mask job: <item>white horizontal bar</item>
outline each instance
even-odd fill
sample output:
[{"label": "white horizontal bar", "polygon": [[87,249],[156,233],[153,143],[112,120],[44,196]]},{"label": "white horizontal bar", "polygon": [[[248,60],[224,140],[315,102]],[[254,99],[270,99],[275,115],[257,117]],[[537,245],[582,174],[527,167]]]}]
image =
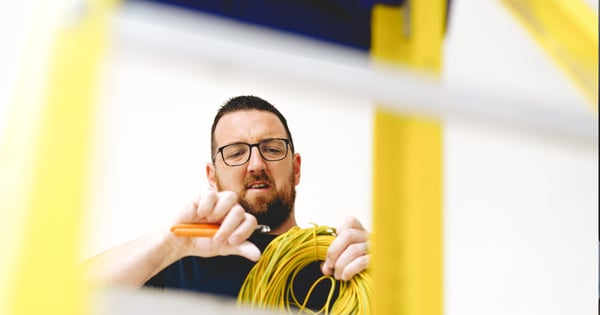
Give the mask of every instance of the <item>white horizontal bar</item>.
[{"label": "white horizontal bar", "polygon": [[596,145],[598,138],[598,125],[597,116],[587,104],[573,104],[574,100],[552,96],[508,93],[454,82],[444,82],[402,69],[373,63],[368,53],[264,28],[206,14],[196,13],[165,6],[140,2],[125,2],[122,9],[115,17],[115,40],[124,43],[134,44],[181,59],[208,61],[244,69],[258,73],[298,79],[307,84],[369,98],[394,110],[401,112],[428,116],[442,119],[446,117],[463,117],[509,124]]}]

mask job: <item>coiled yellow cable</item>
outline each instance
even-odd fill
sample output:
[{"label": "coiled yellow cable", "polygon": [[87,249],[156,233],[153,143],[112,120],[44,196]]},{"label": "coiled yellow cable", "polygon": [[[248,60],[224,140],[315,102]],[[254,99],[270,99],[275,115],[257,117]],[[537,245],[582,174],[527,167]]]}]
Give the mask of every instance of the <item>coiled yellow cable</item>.
[{"label": "coiled yellow cable", "polygon": [[[244,282],[238,296],[238,305],[248,305],[262,309],[286,311],[290,313],[329,314],[370,314],[372,309],[371,304],[373,300],[373,288],[371,276],[365,271],[354,276],[350,281],[339,281],[339,296],[330,309],[330,303],[333,297],[336,284],[334,277],[322,275],[306,293],[304,301],[299,301],[294,293],[292,284],[295,278],[302,269],[313,262],[325,260],[327,249],[335,237],[335,229],[327,226],[316,226],[305,229],[295,227],[274,239],[267,247],[259,260],[249,273]],[[312,310],[307,307],[307,303],[313,290],[322,281],[330,281],[331,285],[326,302],[320,310]]]}]

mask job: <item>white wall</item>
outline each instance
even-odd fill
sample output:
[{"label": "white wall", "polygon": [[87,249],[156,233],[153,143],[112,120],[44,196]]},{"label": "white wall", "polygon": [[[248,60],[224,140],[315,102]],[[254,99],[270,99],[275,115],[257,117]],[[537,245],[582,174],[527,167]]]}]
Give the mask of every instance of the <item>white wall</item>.
[{"label": "white wall", "polygon": [[496,125],[453,120],[445,122],[444,241],[445,308],[448,314],[591,314],[597,305],[598,277],[597,227],[598,217],[598,163],[597,150],[543,135],[516,132]]},{"label": "white wall", "polygon": [[[506,124],[473,121],[454,117],[444,122],[444,238],[445,314],[596,314],[598,297],[598,145],[588,146],[550,134],[523,130]],[[445,67],[443,72],[446,86],[467,82],[472,86],[504,91],[508,94],[521,95],[524,101],[530,97],[565,98],[564,109],[580,109],[588,106],[570,80],[562,74],[543,51],[497,1],[456,0],[444,49]]]}]

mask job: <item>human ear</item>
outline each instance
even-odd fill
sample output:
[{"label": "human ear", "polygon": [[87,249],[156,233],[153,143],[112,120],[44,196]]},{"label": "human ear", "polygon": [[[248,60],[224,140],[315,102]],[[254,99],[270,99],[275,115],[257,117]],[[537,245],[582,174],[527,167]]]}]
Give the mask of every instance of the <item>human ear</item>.
[{"label": "human ear", "polygon": [[214,165],[211,163],[207,163],[206,166],[206,172],[207,180],[211,188],[215,189],[217,187],[216,180],[216,173]]},{"label": "human ear", "polygon": [[299,153],[295,153],[293,158],[293,162],[294,174],[295,185],[298,185],[300,181],[301,169],[301,157]]}]

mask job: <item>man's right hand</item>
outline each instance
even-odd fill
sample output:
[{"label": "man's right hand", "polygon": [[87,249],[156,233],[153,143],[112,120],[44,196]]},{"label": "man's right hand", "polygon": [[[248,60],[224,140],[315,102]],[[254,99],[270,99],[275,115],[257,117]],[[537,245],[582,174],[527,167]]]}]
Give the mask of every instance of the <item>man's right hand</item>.
[{"label": "man's right hand", "polygon": [[184,256],[191,256],[210,257],[222,255],[239,255],[256,262],[261,254],[258,248],[247,240],[256,228],[257,222],[254,216],[246,212],[238,203],[238,197],[236,193],[229,191],[218,192],[214,190],[208,190],[200,195],[196,200],[186,207],[174,223],[178,224],[185,223],[216,223],[221,225],[213,237],[184,237],[171,234],[167,236],[168,242]]},{"label": "man's right hand", "polygon": [[256,226],[256,218],[246,212],[237,202],[237,195],[232,192],[223,192],[209,191],[204,193],[181,212],[175,224],[184,223],[217,223],[221,225],[213,237],[185,237],[175,236],[168,228],[158,231],[151,232],[136,239],[114,247],[99,254],[85,261],[82,265],[86,279],[91,285],[126,285],[140,287],[153,276],[174,262],[186,256],[194,256],[209,257],[221,255],[240,255],[256,262],[260,256],[260,250],[246,239],[253,233]]}]

